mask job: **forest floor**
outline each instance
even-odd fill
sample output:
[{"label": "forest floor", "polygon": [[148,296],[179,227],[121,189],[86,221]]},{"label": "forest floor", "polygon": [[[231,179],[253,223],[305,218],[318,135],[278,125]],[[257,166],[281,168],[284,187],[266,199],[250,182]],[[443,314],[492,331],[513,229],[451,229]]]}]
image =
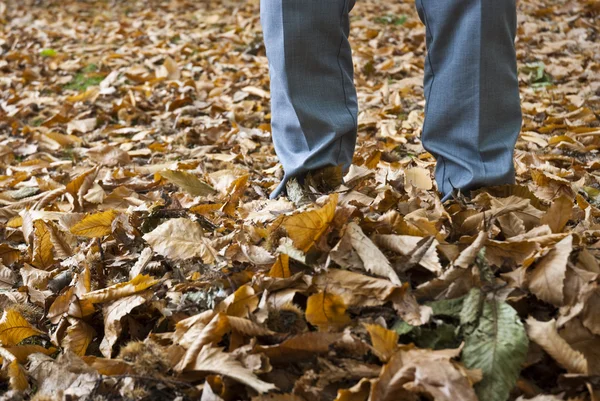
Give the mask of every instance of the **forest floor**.
[{"label": "forest floor", "polygon": [[597,1],[521,0],[519,6],[517,53],[524,124],[515,155],[517,185],[482,190],[469,198],[460,196],[442,205],[432,182],[434,161],[419,142],[424,104],[422,81],[426,34],[411,1],[360,0],[353,12],[351,30],[360,107],[358,152],[344,186],[332,194],[290,199],[266,200],[283,175],[271,145],[267,62],[261,36],[258,1],[173,0],[27,1],[0,0],[0,356],[0,400],[270,400],[274,401],[367,400],[507,401],[600,400],[600,7]]}]

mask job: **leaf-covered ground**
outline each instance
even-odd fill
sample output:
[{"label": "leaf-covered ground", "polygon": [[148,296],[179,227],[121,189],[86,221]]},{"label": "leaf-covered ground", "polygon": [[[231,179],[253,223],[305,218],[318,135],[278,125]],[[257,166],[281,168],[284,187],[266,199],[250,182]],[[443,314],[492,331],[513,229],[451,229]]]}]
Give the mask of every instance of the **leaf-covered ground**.
[{"label": "leaf-covered ground", "polygon": [[276,401],[363,400],[600,400],[600,88],[599,3],[595,1],[520,0],[518,53],[524,125],[515,155],[518,185],[485,190],[441,204],[431,179],[434,162],[419,141],[424,106],[422,84],[425,31],[410,1],[359,0],[353,15],[352,37],[361,110],[357,153],[345,185],[332,194],[265,200],[283,175],[271,145],[267,62],[262,44],[257,1],[136,0],[124,1],[6,1],[0,3],[0,305],[1,400],[271,400]]}]

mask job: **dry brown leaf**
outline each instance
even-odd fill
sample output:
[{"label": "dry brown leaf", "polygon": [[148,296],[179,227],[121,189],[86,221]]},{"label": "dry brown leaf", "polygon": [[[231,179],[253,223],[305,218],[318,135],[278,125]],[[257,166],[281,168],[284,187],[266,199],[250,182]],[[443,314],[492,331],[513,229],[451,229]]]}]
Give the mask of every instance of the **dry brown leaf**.
[{"label": "dry brown leaf", "polygon": [[433,184],[429,170],[419,167],[412,168],[404,170],[405,178],[405,185],[407,186],[411,185],[419,189],[426,190],[430,190],[433,188]]},{"label": "dry brown leaf", "polygon": [[[384,254],[376,246],[363,232],[361,228],[355,223],[351,221],[346,228],[344,236],[341,241],[347,241],[352,248],[356,253],[360,259],[360,264],[354,265],[348,262],[346,249],[332,250],[331,254],[331,258],[343,267],[361,268],[375,275],[388,278],[393,284],[400,285],[401,281]],[[358,262],[355,257],[355,263]]]},{"label": "dry brown leaf", "polygon": [[[113,347],[122,331],[121,319],[130,313],[135,308],[144,304],[152,295],[148,292],[121,298],[103,305],[102,309],[104,320],[104,337],[100,345],[100,350],[105,357],[110,359],[112,357]],[[87,341],[87,336],[77,341],[82,342]],[[89,333],[80,331],[82,336],[85,336]]]},{"label": "dry brown leaf", "polygon": [[583,354],[575,350],[558,334],[555,320],[553,319],[547,322],[538,321],[532,317],[527,318],[527,332],[531,340],[535,342],[543,348],[556,362],[570,373],[588,374],[588,363]]},{"label": "dry brown leaf", "polygon": [[152,231],[143,236],[144,240],[150,245],[155,252],[171,259],[186,259],[200,256],[205,263],[214,263],[216,253],[208,243],[204,237],[203,230],[199,223],[182,218],[172,219],[160,225]]},{"label": "dry brown leaf", "polygon": [[478,235],[474,240],[472,244],[462,251],[458,257],[454,262],[454,266],[462,268],[467,268],[471,266],[474,262],[479,252],[483,247],[485,243],[488,238],[488,232],[480,231]]},{"label": "dry brown leaf", "polygon": [[216,348],[205,346],[199,354],[193,365],[192,365],[189,370],[223,375],[245,384],[260,393],[264,393],[276,389],[275,385],[263,381],[256,377],[252,371],[246,368],[230,354],[222,351],[222,348]]},{"label": "dry brown leaf", "polygon": [[537,263],[529,275],[529,288],[539,299],[557,306],[563,305],[564,301],[564,282],[566,275],[567,265],[568,259],[572,251],[572,247],[573,237],[569,235],[555,245],[553,249]]},{"label": "dry brown leaf", "polygon": [[369,401],[389,401],[401,399],[412,399],[411,393],[428,395],[437,401],[454,401],[458,400],[471,401],[479,401],[467,377],[463,373],[451,360],[452,356],[457,356],[460,350],[453,354],[447,350],[437,351],[416,349],[408,347],[404,347],[394,354],[388,364],[384,366],[378,381],[372,386]]},{"label": "dry brown leaf", "polygon": [[17,278],[17,276],[15,272],[14,272],[9,268],[0,263],[0,289],[11,289],[16,282]]},{"label": "dry brown leaf", "polygon": [[230,216],[234,216],[240,200],[243,195],[248,183],[249,175],[244,175],[233,182],[229,190],[230,194],[228,199],[222,208],[223,212]]},{"label": "dry brown leaf", "polygon": [[66,334],[61,344],[62,347],[74,353],[79,356],[84,356],[90,343],[91,343],[95,334],[95,330],[85,322],[79,320],[74,324],[70,325],[66,330]]},{"label": "dry brown leaf", "polygon": [[15,262],[19,259],[20,255],[20,253],[18,249],[13,248],[10,246],[6,244],[0,244],[0,259],[4,264],[9,265],[13,264]]},{"label": "dry brown leaf", "polygon": [[126,165],[132,162],[127,152],[117,147],[107,145],[94,148],[88,150],[86,154],[90,159],[96,162],[105,166],[109,166]]},{"label": "dry brown leaf", "polygon": [[549,226],[553,233],[561,233],[572,216],[572,212],[574,204],[572,199],[564,195],[562,195],[554,201],[541,220],[540,224]]}]

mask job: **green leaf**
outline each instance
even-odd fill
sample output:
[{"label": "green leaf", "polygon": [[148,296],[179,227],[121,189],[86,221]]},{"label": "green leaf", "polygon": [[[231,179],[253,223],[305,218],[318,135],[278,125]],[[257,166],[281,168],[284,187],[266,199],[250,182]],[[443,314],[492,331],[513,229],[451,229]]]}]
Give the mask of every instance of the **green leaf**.
[{"label": "green leaf", "polygon": [[459,298],[438,300],[427,303],[426,305],[432,308],[432,314],[435,316],[445,316],[459,319],[461,311],[463,307],[463,303],[465,300],[465,296]]},{"label": "green leaf", "polygon": [[55,57],[57,54],[56,50],[52,49],[45,49],[40,51],[40,56],[45,57]]},{"label": "green leaf", "polygon": [[176,185],[193,196],[205,196],[213,194],[216,192],[212,187],[189,172],[177,170],[162,170],[159,174],[170,182]]},{"label": "green leaf", "polygon": [[461,325],[466,325],[475,322],[477,319],[481,309],[482,298],[482,294],[480,290],[476,288],[473,288],[466,297],[462,305],[460,312],[460,319]]},{"label": "green leaf", "polygon": [[483,380],[474,387],[480,400],[491,401],[506,401],[517,380],[522,364],[525,360],[528,348],[528,339],[523,325],[514,309],[506,303],[488,301],[484,304],[482,313],[476,328],[466,339],[462,355],[462,361],[468,369],[481,369],[483,374]]}]

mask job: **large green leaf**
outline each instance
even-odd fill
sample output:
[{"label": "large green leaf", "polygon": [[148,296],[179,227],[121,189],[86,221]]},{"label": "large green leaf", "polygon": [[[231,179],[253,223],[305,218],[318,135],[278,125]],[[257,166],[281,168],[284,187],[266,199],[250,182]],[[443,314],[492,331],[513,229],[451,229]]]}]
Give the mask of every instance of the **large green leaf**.
[{"label": "large green leaf", "polygon": [[475,388],[480,400],[491,401],[506,401],[512,388],[515,384],[528,350],[528,340],[525,329],[516,312],[509,304],[493,301],[488,301],[483,304],[483,309],[476,328],[467,336],[462,355],[462,361],[469,369],[481,369],[483,373],[483,380],[477,384]]}]

